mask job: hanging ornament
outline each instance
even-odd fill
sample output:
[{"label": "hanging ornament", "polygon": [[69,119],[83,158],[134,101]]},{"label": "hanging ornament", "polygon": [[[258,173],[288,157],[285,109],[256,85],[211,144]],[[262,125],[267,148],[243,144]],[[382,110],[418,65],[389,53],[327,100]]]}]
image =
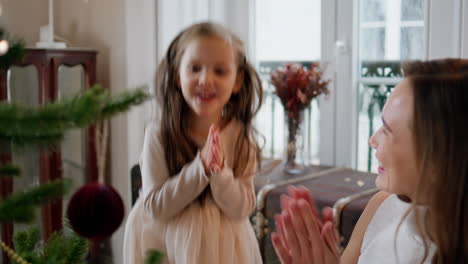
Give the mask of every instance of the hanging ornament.
[{"label": "hanging ornament", "polygon": [[[6,54],[8,52],[9,46],[8,40],[6,38],[6,32],[2,29],[4,28],[0,28],[0,56],[2,56]],[[0,4],[0,14],[1,12],[1,2]]]},{"label": "hanging ornament", "polygon": [[3,39],[1,40],[0,41],[0,56],[4,55],[8,52],[9,46],[9,44],[7,40]]},{"label": "hanging ornament", "polygon": [[121,224],[124,217],[124,206],[121,197],[113,187],[104,183],[104,171],[107,145],[108,129],[108,125],[107,121],[97,122],[95,136],[98,173],[98,182],[90,183],[83,186],[73,195],[68,205],[67,216],[74,231],[80,235],[91,240],[98,241],[108,237],[114,233]]}]

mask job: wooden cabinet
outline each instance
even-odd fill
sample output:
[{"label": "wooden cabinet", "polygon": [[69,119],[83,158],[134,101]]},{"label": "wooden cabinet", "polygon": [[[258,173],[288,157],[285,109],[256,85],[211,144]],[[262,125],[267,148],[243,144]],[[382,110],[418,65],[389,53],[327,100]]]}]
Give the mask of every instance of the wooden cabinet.
[{"label": "wooden cabinet", "polygon": [[[72,192],[62,200],[43,206],[41,213],[35,221],[40,227],[44,238],[48,239],[52,232],[62,229],[62,217],[65,211],[64,205],[71,194],[84,183],[97,180],[97,172],[94,135],[94,127],[92,126],[84,130],[70,131],[60,146],[53,151],[29,150],[18,150],[8,144],[1,146],[0,162],[4,163],[12,160],[22,168],[22,174],[20,178],[0,180],[0,197],[4,197],[27,186],[31,186],[48,182],[52,180],[64,177],[72,178],[74,185]],[[39,106],[61,98],[74,95],[81,90],[91,87],[96,82],[96,51],[87,49],[27,49],[25,58],[21,64],[14,65],[7,70],[0,70],[0,100],[6,100],[32,106]],[[14,229],[22,228],[22,225],[2,224],[1,229],[2,240],[11,246]],[[5,254],[2,263],[8,263]]]}]

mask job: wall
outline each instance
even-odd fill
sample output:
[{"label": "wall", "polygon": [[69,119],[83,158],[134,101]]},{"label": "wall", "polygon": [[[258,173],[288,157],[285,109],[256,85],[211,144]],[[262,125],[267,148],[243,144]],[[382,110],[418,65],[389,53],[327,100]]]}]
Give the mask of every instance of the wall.
[{"label": "wall", "polygon": [[2,6],[2,14],[0,17],[0,25],[13,35],[16,35],[23,38],[26,42],[28,46],[34,46],[39,38],[39,27],[48,23],[47,6],[47,0],[5,0],[0,2]]},{"label": "wall", "polygon": [[468,58],[468,2],[466,1],[462,1],[461,4],[460,12],[463,14],[462,19],[462,23],[461,28],[462,36],[460,45],[461,49],[461,57],[464,58]]},{"label": "wall", "polygon": [[249,8],[253,5],[253,1],[245,0],[230,1],[226,0],[202,0],[194,2],[193,0],[158,0],[158,7],[157,17],[158,33],[158,57],[160,58],[164,53],[169,45],[170,41],[184,28],[193,23],[203,21],[211,20],[222,24],[238,35],[245,43],[248,47],[251,40],[249,28],[250,24],[249,13]]},{"label": "wall", "polygon": [[[136,0],[101,0],[99,1],[57,1],[55,9],[58,14],[56,27],[58,34],[72,42],[74,46],[94,48],[98,50],[98,82],[111,89],[114,93],[134,88],[145,83],[152,89],[152,85],[156,62],[156,54],[155,5],[154,1]],[[140,106],[127,113],[114,118],[111,123],[111,153],[110,172],[111,182],[121,195],[124,200],[127,215],[130,209],[130,187],[129,172],[132,166],[137,163],[142,143],[144,126],[150,112],[148,105]],[[114,263],[122,263],[122,247],[125,221],[112,238],[112,247],[114,255]]]},{"label": "wall", "polygon": [[468,24],[468,13],[465,12],[468,4],[466,0],[448,0],[444,1],[432,0],[427,1],[426,15],[429,19],[426,20],[426,40],[428,44],[426,51],[426,57],[429,59],[434,59],[448,57],[465,57],[468,55],[463,52],[467,43],[463,40],[467,38],[466,28]]}]

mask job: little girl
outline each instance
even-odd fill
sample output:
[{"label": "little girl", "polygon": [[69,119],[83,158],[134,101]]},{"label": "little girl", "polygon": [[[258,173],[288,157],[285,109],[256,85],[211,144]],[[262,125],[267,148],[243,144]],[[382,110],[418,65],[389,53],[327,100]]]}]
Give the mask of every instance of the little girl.
[{"label": "little girl", "polygon": [[200,23],[191,26],[180,33],[172,42],[158,69],[156,80],[156,97],[161,110],[160,121],[149,125],[146,130],[140,163],[143,183],[140,197],[130,212],[126,227],[124,245],[124,264],[142,264],[148,249],[157,249],[165,254],[165,263],[186,264],[229,263],[261,263],[259,248],[251,225],[248,218],[255,206],[255,197],[253,179],[260,152],[253,134],[252,120],[261,104],[262,92],[261,81],[251,64],[247,62],[242,42],[220,25],[209,23]]}]

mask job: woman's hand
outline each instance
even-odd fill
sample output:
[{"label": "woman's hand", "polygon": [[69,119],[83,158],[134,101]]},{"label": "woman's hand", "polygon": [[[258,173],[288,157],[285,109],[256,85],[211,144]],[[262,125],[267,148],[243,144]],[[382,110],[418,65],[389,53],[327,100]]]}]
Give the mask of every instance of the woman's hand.
[{"label": "woman's hand", "polygon": [[[283,195],[279,198],[281,198],[281,207],[283,211],[289,209],[289,202],[292,200],[297,200],[304,199],[310,206],[315,217],[319,220],[319,224],[321,229],[326,222],[330,222],[334,228],[335,226],[333,213],[333,209],[329,207],[325,207],[322,211],[322,218],[320,222],[320,215],[319,215],[315,201],[310,191],[306,187],[302,186],[296,187],[292,185],[288,187],[288,195]],[[339,234],[336,234],[337,239]]]},{"label": "woman's hand", "polygon": [[214,123],[210,128],[207,140],[201,152],[201,157],[203,164],[205,168],[205,172],[209,175],[213,173],[217,173],[223,168],[224,162],[224,156],[222,150],[221,150],[219,133],[220,133],[219,127]]},{"label": "woman's hand", "polygon": [[274,216],[278,232],[272,234],[272,241],[276,251],[282,263],[289,264],[315,263],[320,264],[339,263],[340,253],[337,234],[333,222],[333,214],[330,208],[323,211],[323,217],[321,222],[313,199],[309,191],[303,187],[296,188],[291,186],[288,190],[290,196],[282,196],[281,200],[282,214]]}]

